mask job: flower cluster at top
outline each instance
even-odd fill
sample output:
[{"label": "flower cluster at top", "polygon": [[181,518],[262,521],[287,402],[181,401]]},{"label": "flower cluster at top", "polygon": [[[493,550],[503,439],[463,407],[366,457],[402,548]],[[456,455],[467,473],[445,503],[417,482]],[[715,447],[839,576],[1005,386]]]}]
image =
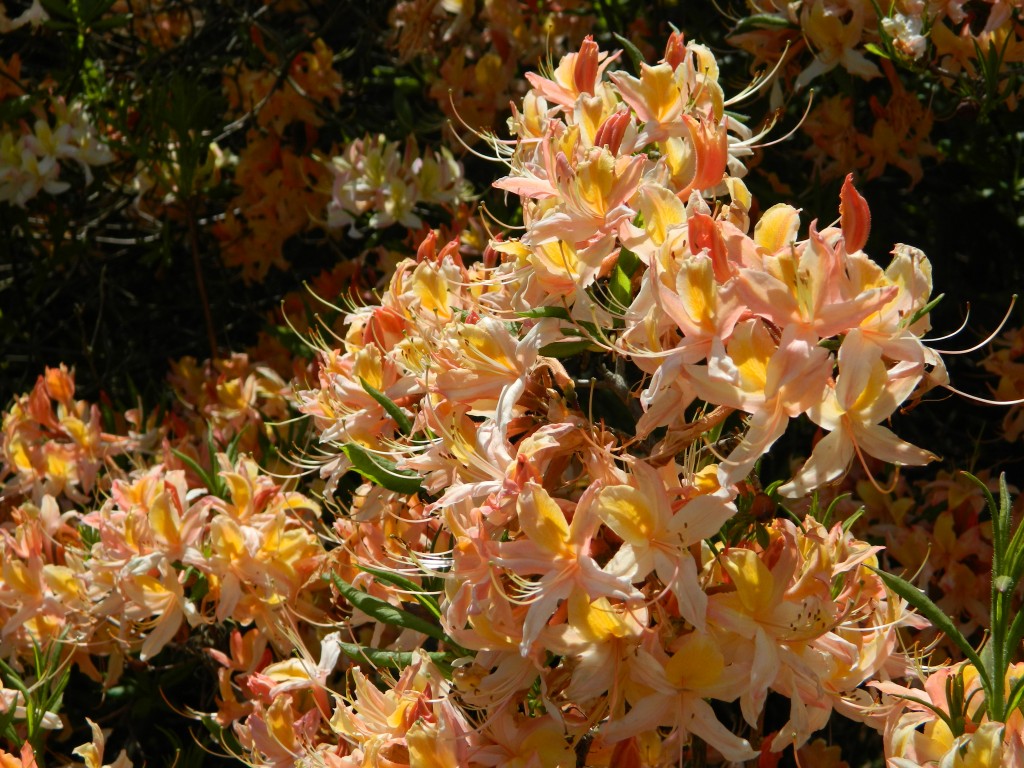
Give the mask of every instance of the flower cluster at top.
[{"label": "flower cluster at top", "polygon": [[[809,0],[786,4],[769,0],[748,0],[749,15],[741,19],[733,41],[755,54],[762,63],[783,55],[790,44],[788,57],[795,62],[812,58],[806,65],[795,64],[795,87],[800,90],[837,66],[858,77],[868,79],[881,76],[880,68],[864,54],[874,52],[903,64],[921,66],[932,62],[947,88],[955,86],[958,75],[978,76],[989,63],[986,59],[994,53],[1006,64],[1022,62],[1022,27],[1017,4],[991,0],[969,5],[964,2],[927,3],[920,0],[900,0],[881,9],[877,4],[855,0],[836,2]],[[1021,93],[1010,91],[1000,95],[1015,104]]]},{"label": "flower cluster at top", "polygon": [[[881,175],[888,164],[905,171],[915,185],[922,177],[921,159],[939,155],[931,140],[934,121],[932,98],[920,99],[917,87],[908,89],[897,73],[898,68],[929,83],[929,88],[951,94],[955,100],[948,110],[974,115],[1001,105],[1013,111],[1024,91],[1024,22],[1019,4],[988,0],[976,3],[906,0],[882,5],[864,0],[802,0],[791,4],[769,0],[746,0],[746,13],[735,17],[736,24],[729,41],[753,56],[753,66],[772,66],[780,75],[774,87],[776,99],[813,87],[824,88],[825,95],[811,111],[803,129],[814,141],[809,154],[822,178],[840,177],[854,168],[862,169],[867,180]],[[825,75],[839,69],[856,78],[877,81],[871,93],[866,124],[856,112],[850,87],[835,93]],[[878,90],[890,92],[887,101],[878,97]]]}]

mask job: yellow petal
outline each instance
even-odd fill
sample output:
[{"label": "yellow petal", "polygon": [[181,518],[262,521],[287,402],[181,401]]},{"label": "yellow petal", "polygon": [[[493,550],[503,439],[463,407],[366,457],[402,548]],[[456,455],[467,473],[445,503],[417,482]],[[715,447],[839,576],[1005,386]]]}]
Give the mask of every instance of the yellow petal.
[{"label": "yellow petal", "polygon": [[689,690],[703,690],[718,683],[725,666],[724,657],[713,640],[708,635],[696,632],[686,636],[681,646],[665,665],[666,680],[679,688]]},{"label": "yellow petal", "polygon": [[748,549],[736,548],[725,553],[722,558],[722,563],[735,586],[741,602],[745,609],[751,613],[756,613],[761,609],[769,606],[774,589],[774,577],[754,551]]},{"label": "yellow petal", "polygon": [[532,482],[526,484],[517,504],[520,527],[529,539],[547,551],[556,555],[565,553],[569,548],[569,530],[564,514],[558,505],[542,486]]},{"label": "yellow petal", "polygon": [[648,545],[655,533],[657,522],[652,511],[653,504],[641,491],[629,485],[614,485],[603,488],[599,493],[595,502],[595,513],[602,519],[621,537],[632,546]]},{"label": "yellow petal", "polygon": [[770,253],[776,253],[794,242],[799,228],[799,211],[788,204],[777,204],[766,210],[755,227],[754,238],[756,243]]}]

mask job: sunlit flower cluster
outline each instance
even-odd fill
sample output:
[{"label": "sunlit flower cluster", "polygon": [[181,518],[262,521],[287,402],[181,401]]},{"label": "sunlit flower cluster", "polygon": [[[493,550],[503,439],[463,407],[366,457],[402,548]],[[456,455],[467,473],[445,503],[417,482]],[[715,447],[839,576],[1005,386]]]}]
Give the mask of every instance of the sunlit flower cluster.
[{"label": "sunlit flower cluster", "polygon": [[[931,156],[932,108],[904,86],[898,65],[959,82],[1003,83],[1000,66],[1024,60],[1017,4],[899,1],[885,8],[862,0],[752,0],[732,39],[770,69],[736,94],[713,49],[674,30],[656,64],[643,61],[646,44],[601,50],[620,3],[416,0],[394,3],[380,54],[341,75],[351,37],[330,34],[335,15],[301,41],[276,38],[270,12],[312,13],[307,3],[265,0],[208,74],[223,90],[234,122],[208,130],[199,104],[156,118],[89,61],[64,99],[24,99],[19,54],[0,64],[0,100],[12,116],[0,138],[0,199],[55,254],[64,233],[18,211],[40,194],[67,191],[69,162],[91,183],[93,167],[123,159],[102,187],[146,220],[186,221],[199,291],[206,245],[251,285],[282,269],[318,228],[322,246],[346,255],[266,311],[269,328],[249,352],[172,360],[162,400],[132,391],[133,408],[76,399],[73,372],[50,367],[3,411],[0,439],[0,768],[40,768],[57,750],[70,750],[88,768],[132,768],[134,745],[61,703],[69,675],[113,698],[181,663],[210,676],[202,694],[180,707],[231,755],[254,768],[653,768],[743,764],[845,767],[840,750],[819,738],[837,715],[879,731],[890,768],[1024,768],[1024,619],[1015,618],[1024,571],[1024,534],[1004,476],[901,472],[938,458],[907,439],[897,415],[949,381],[941,351],[931,347],[932,267],[922,250],[897,243],[884,264],[867,253],[872,217],[860,184],[896,167],[918,184]],[[866,102],[874,128],[860,131],[852,91],[826,97],[804,116],[817,178],[842,179],[837,211],[820,222],[791,204],[754,200],[749,173],[761,162],[775,118],[753,129],[738,105],[762,93],[801,92],[834,71],[888,85]],[[468,156],[403,138],[343,117],[343,100],[411,64],[410,77],[455,120],[465,150],[498,165],[496,236],[478,216]],[[97,9],[90,35],[110,24],[125,54],[134,46],[172,58],[207,25],[229,26],[214,10],[150,0]],[[1004,401],[1024,396],[1021,331],[1008,333],[984,363]],[[13,22],[0,3],[0,31],[44,24],[47,12],[36,2]],[[97,108],[114,93],[102,138],[75,93],[78,86]],[[84,51],[89,4],[70,3]],[[1024,433],[1024,415],[1012,410],[1003,425],[1009,441]],[[509,139],[491,132],[512,95]],[[154,149],[130,158],[137,124]],[[777,194],[808,196],[765,171]],[[412,90],[403,73],[394,80],[396,105]],[[112,225],[106,245],[138,245]],[[545,62],[519,79],[524,61]]]},{"label": "sunlit flower cluster", "polygon": [[1024,59],[1024,21],[1017,5],[991,1],[973,4],[902,1],[883,6],[862,0],[804,0],[790,4],[771,0],[747,0],[748,16],[738,16],[730,42],[752,55],[755,66],[768,66],[777,74],[774,99],[821,84],[824,75],[838,69],[863,80],[888,80],[890,95],[887,104],[871,94],[866,127],[855,117],[848,89],[817,104],[802,127],[815,143],[810,153],[822,179],[840,178],[854,168],[863,169],[866,179],[877,177],[890,165],[905,171],[914,185],[922,178],[921,159],[938,155],[929,139],[935,117],[929,99],[922,99],[915,90],[908,91],[895,73],[897,67],[930,78],[937,86],[954,94],[962,106],[978,111],[999,104],[1014,109],[1020,97],[1019,67]]},{"label": "sunlit flower cluster", "polygon": [[[108,500],[92,511],[62,511],[53,496],[45,495],[38,504],[26,501],[15,508],[0,534],[0,601],[5,655],[30,653],[33,643],[45,647],[58,640],[76,649],[76,660],[82,671],[110,684],[119,678],[127,654],[138,653],[143,661],[153,657],[186,627],[231,620],[242,626],[253,625],[283,653],[292,647],[290,628],[295,612],[312,622],[324,612],[316,605],[318,589],[305,586],[324,552],[310,526],[319,515],[319,506],[298,492],[286,491],[260,472],[252,459],[240,458],[233,463],[222,453],[216,457],[217,495],[188,484],[184,470],[169,470],[158,464],[113,481]],[[103,659],[102,673],[92,659]]]},{"label": "sunlit flower cluster", "polygon": [[[756,727],[770,690],[791,699],[790,720],[766,742],[770,751],[803,746],[833,711],[876,720],[873,700],[857,686],[907,670],[895,636],[900,625],[921,625],[871,571],[877,550],[835,526],[774,520],[756,535],[742,524],[729,535],[749,472],[793,420],[804,415],[828,432],[780,494],[799,498],[841,477],[856,457],[914,466],[932,458],[880,424],[921,385],[945,382],[942,361],[919,340],[928,325],[930,266],[918,250],[900,245],[884,271],[863,250],[871,220],[866,203],[848,179],[841,196],[839,224],[800,235],[799,211],[785,204],[765,211],[751,236],[742,162],[756,138],[728,116],[711,50],[674,35],[660,64],[641,66],[638,78],[610,68],[615,59],[589,40],[546,75],[528,75],[532,88],[514,114],[515,148],[491,141],[511,170],[495,186],[521,196],[525,229],[518,239],[493,242],[482,263],[464,265],[455,240],[440,249],[428,238],[415,259],[400,263],[379,304],[354,311],[342,348],[323,350],[317,387],[297,394],[300,409],[312,416],[324,454],[306,456],[333,488],[353,469],[381,486],[357,497],[351,520],[408,528],[376,549],[345,547],[361,566],[444,583],[438,609],[448,641],[474,655],[453,672],[451,697],[481,724],[481,742],[458,764],[510,764],[535,730],[552,746],[540,764],[558,766],[588,732],[594,756],[643,752],[645,765],[667,765],[696,735],[730,761],[753,759],[756,747],[721,722],[707,701],[737,702],[746,727]],[[726,457],[701,448],[700,437],[729,423],[738,432]],[[421,488],[436,498],[425,506],[411,494]]]},{"label": "sunlit flower cluster", "polygon": [[840,68],[857,77],[868,79],[882,76],[874,55],[879,52],[901,63],[912,65],[933,60],[940,68],[947,87],[953,86],[960,71],[977,75],[993,49],[998,51],[1002,63],[1011,64],[1020,61],[1021,27],[1019,8],[1012,4],[989,0],[968,8],[965,2],[926,3],[919,0],[902,0],[883,7],[860,0],[804,0],[794,3],[785,3],[774,0],[747,0],[749,17],[739,18],[734,41],[763,62],[771,61],[790,46],[788,57],[796,63],[793,68],[797,74],[794,84],[798,91],[834,68]]}]

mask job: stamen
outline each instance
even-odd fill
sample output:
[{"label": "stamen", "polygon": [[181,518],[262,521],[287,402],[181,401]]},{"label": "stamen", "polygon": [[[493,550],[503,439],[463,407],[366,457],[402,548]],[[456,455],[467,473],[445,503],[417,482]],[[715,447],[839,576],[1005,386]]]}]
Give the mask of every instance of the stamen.
[{"label": "stamen", "polygon": [[939,354],[966,354],[977,350],[989,344],[1002,330],[1008,321],[1018,297],[1015,293],[1011,298],[1010,304],[1003,318],[994,331],[985,339],[969,349],[956,351],[932,350]]}]

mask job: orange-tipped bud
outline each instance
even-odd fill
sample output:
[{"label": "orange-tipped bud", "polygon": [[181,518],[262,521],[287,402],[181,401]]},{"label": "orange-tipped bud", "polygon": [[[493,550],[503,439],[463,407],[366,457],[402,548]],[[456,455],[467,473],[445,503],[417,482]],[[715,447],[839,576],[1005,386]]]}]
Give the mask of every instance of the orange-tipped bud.
[{"label": "orange-tipped bud", "polygon": [[581,44],[580,50],[576,56],[573,76],[576,89],[578,93],[594,94],[598,75],[599,49],[592,36],[588,35]]},{"label": "orange-tipped bud", "polygon": [[594,142],[595,146],[606,146],[613,155],[618,155],[619,149],[626,130],[630,123],[630,114],[628,109],[621,108],[607,118],[599,127],[595,134]]},{"label": "orange-tipped bud", "polygon": [[425,261],[434,261],[436,256],[436,247],[437,235],[435,231],[431,230],[421,242],[418,247],[416,259],[417,263],[421,263]]},{"label": "orange-tipped bud", "polygon": [[853,187],[852,174],[848,174],[845,180],[840,193],[840,216],[841,228],[847,253],[852,253],[862,249],[867,241],[870,230],[871,217],[868,205],[864,197]]},{"label": "orange-tipped bud", "polygon": [[687,53],[683,32],[676,31],[671,34],[668,39],[663,60],[671,66],[674,70],[685,60]]}]

